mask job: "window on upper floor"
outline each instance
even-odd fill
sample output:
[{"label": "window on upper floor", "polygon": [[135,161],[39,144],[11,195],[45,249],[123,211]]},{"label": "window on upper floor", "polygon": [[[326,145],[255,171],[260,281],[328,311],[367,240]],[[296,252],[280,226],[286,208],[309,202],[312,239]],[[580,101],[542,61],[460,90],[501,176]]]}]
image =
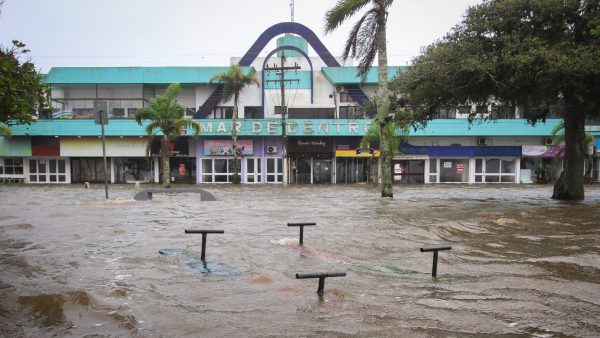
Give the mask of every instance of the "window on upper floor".
[{"label": "window on upper floor", "polygon": [[191,118],[192,118],[196,111],[194,108],[185,108],[185,116]]},{"label": "window on upper floor", "polygon": [[590,117],[586,118],[585,123],[585,124],[589,126],[593,125],[596,126],[600,126],[600,116],[595,116],[597,117]]},{"label": "window on upper floor", "polygon": [[264,118],[264,113],[263,115],[262,107],[258,106],[245,106],[244,109],[244,118],[249,119],[260,119]]},{"label": "window on upper floor", "polygon": [[436,115],[436,118],[445,119],[455,119],[456,117],[456,110],[455,108],[451,108],[443,107],[439,109]]},{"label": "window on upper floor", "polygon": [[340,103],[353,103],[355,102],[354,98],[349,94],[351,93],[345,92],[341,92],[339,95],[340,99]]},{"label": "window on upper floor", "polygon": [[505,105],[494,105],[491,107],[490,114],[490,118],[495,119],[513,119],[515,116],[512,110],[510,108],[512,107]]},{"label": "window on upper floor", "polygon": [[112,111],[110,117],[111,118],[119,119],[126,118],[126,109],[124,108],[112,108]]},{"label": "window on upper floor", "polygon": [[470,106],[459,106],[457,109],[457,115],[463,115],[468,116],[471,112],[472,107]]},{"label": "window on upper floor", "polygon": [[545,118],[550,119],[558,119],[563,118],[565,109],[563,105],[551,105],[553,106],[538,108],[524,107],[520,107],[520,117],[525,118],[534,119],[541,118],[545,110],[546,113]]},{"label": "window on upper floor", "polygon": [[565,107],[561,105],[554,105],[549,107],[549,111],[546,117],[547,118],[563,118],[565,110]]},{"label": "window on upper floor", "polygon": [[340,106],[338,110],[339,112],[339,118],[342,119],[351,119],[364,118],[365,116],[364,111],[358,106]]},{"label": "window on upper floor", "polygon": [[333,119],[335,116],[335,108],[298,108],[290,107],[288,110],[288,118],[307,119]]},{"label": "window on upper floor", "polygon": [[489,107],[480,105],[475,107],[475,111],[478,116],[480,115],[484,115],[488,113],[488,108]]},{"label": "window on upper floor", "polygon": [[213,118],[216,119],[231,119],[233,114],[233,107],[231,106],[218,106],[213,109]]}]

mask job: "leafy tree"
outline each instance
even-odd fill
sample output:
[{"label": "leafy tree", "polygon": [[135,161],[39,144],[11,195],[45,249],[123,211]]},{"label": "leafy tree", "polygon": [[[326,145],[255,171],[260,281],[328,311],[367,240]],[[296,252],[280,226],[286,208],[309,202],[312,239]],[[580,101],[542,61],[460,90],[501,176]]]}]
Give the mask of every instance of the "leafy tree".
[{"label": "leafy tree", "polygon": [[162,165],[162,183],[165,188],[169,188],[171,184],[170,179],[169,142],[173,141],[181,135],[185,128],[194,130],[194,136],[197,137],[200,131],[200,125],[192,119],[185,118],[184,114],[185,108],[176,101],[176,97],[181,91],[181,86],[178,84],[172,84],[167,87],[165,94],[161,95],[149,100],[148,106],[137,110],[135,115],[135,119],[139,125],[143,125],[144,120],[150,120],[146,127],[146,131],[148,135],[148,149],[157,132],[162,132],[161,143],[161,149],[160,153]]},{"label": "leafy tree", "polygon": [[218,83],[223,85],[223,96],[222,101],[225,102],[229,100],[233,97],[234,103],[232,118],[231,124],[233,161],[233,184],[239,184],[241,180],[239,173],[240,169],[238,165],[237,131],[237,125],[239,101],[239,97],[242,90],[247,86],[254,84],[258,86],[259,84],[255,72],[245,75],[237,63],[230,66],[228,71],[216,74],[210,81],[210,83],[218,82]]},{"label": "leafy tree", "polygon": [[394,0],[339,0],[333,8],[326,12],[325,23],[325,30],[328,34],[337,28],[347,20],[369,5],[368,9],[354,25],[346,42],[342,58],[346,60],[350,57],[359,59],[358,74],[364,80],[377,54],[378,57],[378,67],[377,114],[375,120],[380,130],[381,135],[382,185],[381,197],[393,197],[391,162],[394,150],[390,147],[390,140],[393,136],[389,134],[390,130],[387,125],[392,122],[389,111],[386,28],[388,9]]},{"label": "leafy tree", "polygon": [[[6,125],[0,125],[0,135],[11,136],[10,124],[30,124],[33,120],[36,112],[42,115],[49,114],[49,88],[42,82],[42,77],[36,70],[34,65],[28,57],[29,50],[25,48],[25,44],[16,40],[12,40],[13,47],[7,48],[0,46],[0,122]],[[22,58],[26,58],[24,62],[20,62]]]},{"label": "leafy tree", "polygon": [[[579,200],[584,198],[583,179],[583,161],[586,151],[581,145],[585,144],[584,124],[586,117],[598,116],[600,108],[600,2],[596,0],[516,0],[512,1],[488,0],[482,4],[469,9],[463,21],[452,29],[445,37],[426,48],[422,55],[413,60],[410,71],[399,76],[401,92],[405,93],[410,105],[416,110],[421,110],[426,118],[432,118],[440,107],[463,105],[488,106],[501,102],[507,104],[515,111],[517,106],[524,108],[528,120],[532,123],[544,121],[552,105],[564,106],[565,144],[564,172],[556,183],[553,198],[568,200]],[[471,111],[470,119],[489,117],[484,109]]]}]

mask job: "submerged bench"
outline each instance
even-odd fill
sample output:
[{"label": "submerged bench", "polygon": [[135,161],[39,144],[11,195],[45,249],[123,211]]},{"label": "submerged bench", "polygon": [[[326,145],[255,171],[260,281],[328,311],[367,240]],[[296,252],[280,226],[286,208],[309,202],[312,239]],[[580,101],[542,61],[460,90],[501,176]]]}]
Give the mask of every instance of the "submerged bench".
[{"label": "submerged bench", "polygon": [[202,201],[216,201],[215,196],[210,192],[206,190],[202,189],[148,189],[150,190],[145,190],[135,194],[133,198],[137,201],[141,201],[150,200],[153,198],[153,194],[158,193],[199,193]]}]

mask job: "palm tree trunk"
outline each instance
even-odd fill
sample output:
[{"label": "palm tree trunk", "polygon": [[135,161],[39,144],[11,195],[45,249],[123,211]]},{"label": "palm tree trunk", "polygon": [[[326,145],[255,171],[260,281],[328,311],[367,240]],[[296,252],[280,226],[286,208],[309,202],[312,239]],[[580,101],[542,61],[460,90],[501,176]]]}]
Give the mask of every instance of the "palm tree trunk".
[{"label": "palm tree trunk", "polygon": [[575,107],[566,112],[564,117],[565,129],[565,152],[563,161],[564,165],[563,171],[554,186],[552,198],[560,200],[584,200],[583,176],[584,172],[584,158],[587,150],[585,145],[585,115],[582,110]]},{"label": "palm tree trunk", "polygon": [[381,143],[382,189],[381,196],[393,198],[392,173],[392,160],[393,152],[390,146],[390,137],[394,136],[389,134],[389,128],[386,127],[390,123],[389,110],[388,77],[387,64],[386,26],[385,22],[379,24],[378,39],[378,72],[377,119],[379,123],[379,127],[381,132]]},{"label": "palm tree trunk", "polygon": [[168,147],[169,143],[169,139],[167,135],[163,135],[161,142],[161,150],[162,172],[162,183],[164,188],[170,188],[171,184],[170,177],[170,169],[169,152]]},{"label": "palm tree trunk", "polygon": [[240,184],[241,180],[239,172],[238,161],[237,138],[237,125],[238,111],[239,93],[236,92],[234,95],[234,104],[232,116],[232,140],[233,162],[234,160],[233,167],[233,184]]}]

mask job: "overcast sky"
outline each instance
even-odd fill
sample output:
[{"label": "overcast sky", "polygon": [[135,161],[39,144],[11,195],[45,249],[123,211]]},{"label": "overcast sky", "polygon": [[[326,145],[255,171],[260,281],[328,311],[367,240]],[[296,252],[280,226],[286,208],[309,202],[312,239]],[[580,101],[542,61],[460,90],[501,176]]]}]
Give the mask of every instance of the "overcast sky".
[{"label": "overcast sky", "polygon": [[[0,15],[0,43],[6,48],[14,38],[24,42],[31,51],[31,56],[37,68],[46,73],[52,67],[67,66],[228,66],[230,57],[243,55],[265,29],[276,23],[290,20],[290,0],[60,0],[5,0]],[[388,51],[389,65],[405,65],[418,54],[421,48],[444,36],[452,27],[460,22],[468,7],[481,3],[481,0],[396,0],[391,7],[388,20]],[[350,27],[348,23],[331,34],[324,35],[324,12],[335,4],[337,0],[295,0],[294,21],[301,23],[313,30],[333,55],[340,55]],[[272,43],[261,55],[265,55],[276,46]],[[351,23],[356,22],[359,18],[352,18]]]}]

